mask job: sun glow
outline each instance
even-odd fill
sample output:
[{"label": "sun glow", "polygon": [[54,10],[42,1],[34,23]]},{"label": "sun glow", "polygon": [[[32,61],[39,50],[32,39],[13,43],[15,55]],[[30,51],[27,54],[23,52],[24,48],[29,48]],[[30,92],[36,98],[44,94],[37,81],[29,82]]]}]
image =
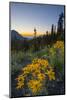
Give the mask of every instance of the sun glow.
[{"label": "sun glow", "polygon": [[[34,32],[23,32],[19,34],[23,35],[21,36],[34,36]],[[38,32],[37,32],[36,36],[44,35],[46,33]]]}]

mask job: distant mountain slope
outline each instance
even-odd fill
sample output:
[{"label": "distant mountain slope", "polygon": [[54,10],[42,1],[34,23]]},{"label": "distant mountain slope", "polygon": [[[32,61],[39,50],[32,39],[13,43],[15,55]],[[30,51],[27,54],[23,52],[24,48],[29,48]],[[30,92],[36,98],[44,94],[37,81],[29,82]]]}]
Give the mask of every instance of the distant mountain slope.
[{"label": "distant mountain slope", "polygon": [[14,39],[23,40],[26,39],[22,36],[16,31],[15,30],[11,30],[11,40],[16,40]]}]

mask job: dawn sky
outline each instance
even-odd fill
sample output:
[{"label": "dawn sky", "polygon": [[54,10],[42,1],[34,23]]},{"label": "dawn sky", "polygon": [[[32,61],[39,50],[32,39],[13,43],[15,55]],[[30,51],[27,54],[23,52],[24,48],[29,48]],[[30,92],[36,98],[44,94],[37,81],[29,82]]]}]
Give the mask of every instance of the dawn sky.
[{"label": "dawn sky", "polygon": [[47,30],[50,31],[51,29],[51,25],[53,24],[57,25],[58,20],[59,16],[59,15],[62,11],[64,14],[64,6],[54,5],[48,5],[32,4],[18,3],[11,3],[11,30],[13,30],[13,29],[19,32],[20,33],[22,33],[22,35],[32,35],[32,34],[34,31],[34,27],[36,27],[38,34],[44,34]]}]

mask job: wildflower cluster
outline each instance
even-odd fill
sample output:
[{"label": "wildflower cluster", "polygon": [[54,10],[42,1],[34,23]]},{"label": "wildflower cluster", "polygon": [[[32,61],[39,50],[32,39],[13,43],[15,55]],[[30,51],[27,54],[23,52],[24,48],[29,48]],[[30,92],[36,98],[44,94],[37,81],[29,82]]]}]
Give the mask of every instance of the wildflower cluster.
[{"label": "wildflower cluster", "polygon": [[18,89],[26,87],[25,86],[24,82],[25,84],[26,82],[26,86],[30,89],[28,90],[31,90],[33,94],[35,94],[39,92],[42,88],[44,81],[44,80],[48,79],[51,80],[55,80],[55,73],[49,63],[48,60],[42,59],[37,59],[39,58],[35,59],[34,59],[30,65],[29,63],[26,67],[22,68],[22,74],[17,77],[19,78],[16,78],[18,82],[17,83],[17,87],[16,88]]},{"label": "wildflower cluster", "polygon": [[56,41],[56,43],[54,43],[54,44],[49,50],[50,56],[49,60],[50,58],[50,62],[52,66],[56,66],[58,68],[59,72],[63,72],[64,64],[64,42],[62,41]]},{"label": "wildflower cluster", "polygon": [[64,42],[62,41],[58,41],[49,49],[50,53],[51,54],[53,55],[51,56],[59,55],[57,54],[63,55],[64,53]]},{"label": "wildflower cluster", "polygon": [[62,41],[58,41],[54,44],[54,48],[58,48],[59,49],[64,48],[64,42]]}]

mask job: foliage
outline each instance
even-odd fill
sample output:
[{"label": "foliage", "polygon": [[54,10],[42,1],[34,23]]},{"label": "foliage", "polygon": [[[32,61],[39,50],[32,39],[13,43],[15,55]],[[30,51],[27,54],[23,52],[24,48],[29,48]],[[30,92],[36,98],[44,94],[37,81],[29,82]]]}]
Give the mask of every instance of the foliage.
[{"label": "foliage", "polygon": [[53,66],[59,69],[59,72],[62,72],[64,68],[64,42],[62,41],[57,41],[50,49],[49,51],[50,55],[50,59],[51,57],[50,62],[52,65]]}]

